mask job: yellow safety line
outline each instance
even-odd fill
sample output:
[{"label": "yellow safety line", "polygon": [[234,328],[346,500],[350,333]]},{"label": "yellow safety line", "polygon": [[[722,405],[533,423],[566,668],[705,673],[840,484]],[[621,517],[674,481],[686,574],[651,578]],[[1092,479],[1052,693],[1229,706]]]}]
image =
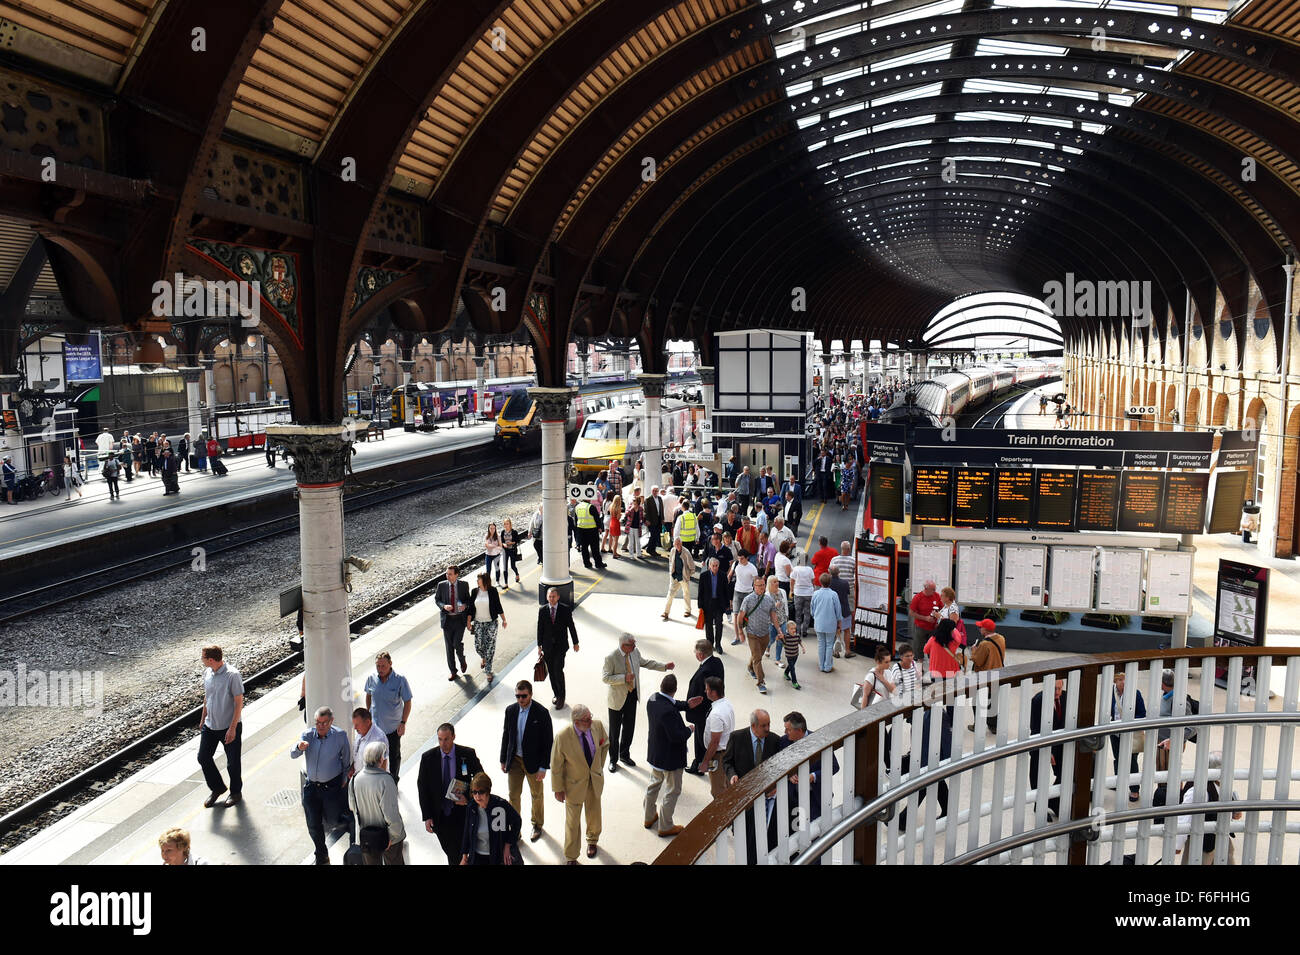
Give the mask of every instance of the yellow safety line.
[{"label": "yellow safety line", "polygon": [[813,539],[816,532],[817,526],[825,506],[825,501],[818,506],[817,511],[810,529],[808,539],[804,549],[806,551],[810,551]]}]

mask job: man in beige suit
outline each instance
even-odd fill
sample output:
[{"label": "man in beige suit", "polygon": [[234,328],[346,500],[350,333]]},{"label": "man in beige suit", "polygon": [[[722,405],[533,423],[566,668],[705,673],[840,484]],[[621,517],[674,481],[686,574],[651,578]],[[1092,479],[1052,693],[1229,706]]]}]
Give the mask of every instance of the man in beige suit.
[{"label": "man in beige suit", "polygon": [[678,538],[668,553],[667,569],[669,577],[667,597],[662,619],[667,620],[672,607],[672,601],[679,589],[682,593],[685,605],[684,617],[692,617],[691,602],[691,584],[693,579],[695,563],[688,547],[684,547]]},{"label": "man in beige suit", "polygon": [[603,789],[603,761],[610,744],[604,726],[593,719],[589,708],[580,703],[572,706],[572,725],[559,732],[555,737],[551,758],[552,785],[556,800],[566,805],[565,839],[564,848],[567,865],[578,865],[579,833],[582,810],[586,809],[586,854],[589,859],[597,856],[597,843],[602,829],[601,796]]},{"label": "man in beige suit", "polygon": [[640,698],[639,671],[642,667],[660,671],[673,670],[673,662],[663,663],[643,658],[637,649],[635,636],[625,632],[621,637],[619,648],[607,655],[603,663],[602,680],[608,687],[610,750],[610,772],[617,772],[619,760],[631,767],[637,766],[630,753],[635,727],[637,705]]}]

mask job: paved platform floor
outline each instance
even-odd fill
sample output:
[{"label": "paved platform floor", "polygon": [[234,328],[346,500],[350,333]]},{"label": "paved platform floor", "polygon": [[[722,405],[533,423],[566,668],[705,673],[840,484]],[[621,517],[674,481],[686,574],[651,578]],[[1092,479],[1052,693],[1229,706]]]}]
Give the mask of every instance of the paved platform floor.
[{"label": "paved platform floor", "polygon": [[[294,483],[292,471],[279,458],[274,469],[267,467],[264,453],[260,450],[222,456],[230,472],[226,477],[215,478],[211,471],[180,474],[180,495],[164,497],[161,479],[143,473],[130,482],[120,481],[120,500],[110,500],[107,484],[95,471],[84,486],[82,498],[65,490],[59,498],[48,496],[7,506],[0,498],[0,561],[83,538],[99,536],[125,526],[162,520],[176,520],[188,514],[243,499],[249,499],[291,487]],[[380,469],[393,461],[489,443],[493,438],[494,424],[489,422],[460,428],[445,428],[429,433],[389,430],[384,441],[357,442],[352,468],[359,473]]]}]

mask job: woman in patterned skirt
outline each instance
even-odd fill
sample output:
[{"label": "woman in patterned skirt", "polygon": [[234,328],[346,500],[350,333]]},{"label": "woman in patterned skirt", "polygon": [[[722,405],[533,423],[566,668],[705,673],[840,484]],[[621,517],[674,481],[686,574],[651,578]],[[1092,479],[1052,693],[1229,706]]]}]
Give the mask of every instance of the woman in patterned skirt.
[{"label": "woman in patterned skirt", "polygon": [[498,592],[493,586],[489,573],[479,572],[478,585],[470,594],[469,614],[475,649],[479,653],[481,666],[487,673],[489,687],[495,678],[492,668],[498,628],[507,626]]}]

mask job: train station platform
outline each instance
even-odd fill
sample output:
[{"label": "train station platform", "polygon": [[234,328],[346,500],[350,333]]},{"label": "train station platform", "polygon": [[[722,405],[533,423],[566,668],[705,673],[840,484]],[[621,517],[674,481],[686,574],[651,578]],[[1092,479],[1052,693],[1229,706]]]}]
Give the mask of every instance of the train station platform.
[{"label": "train station platform", "polygon": [[[244,714],[243,803],[233,808],[202,809],[207,792],[196,759],[198,739],[193,739],[1,857],[1,864],[157,864],[157,835],[175,825],[191,830],[194,853],[215,864],[309,864],[314,856],[299,798],[299,763],[288,755],[306,726],[297,706],[299,680],[294,678],[248,705]],[[387,650],[412,687],[415,699],[403,752],[399,794],[410,863],[443,864],[444,858],[435,836],[425,833],[418,809],[417,778],[421,752],[436,746],[436,726],[447,720],[457,726],[457,744],[474,747],[493,781],[495,794],[506,795],[507,781],[498,761],[503,711],[512,701],[516,681],[530,678],[536,655],[536,563],[532,547],[525,547],[520,566],[523,584],[502,595],[507,625],[499,634],[495,683],[488,687],[467,633],[468,677],[448,682],[437,607],[428,599],[352,642],[354,685],[360,690],[379,650]],[[580,651],[569,653],[566,666],[567,702],[588,704],[597,719],[607,724],[606,688],[599,678],[603,661],[625,631],[634,634],[644,657],[675,664],[681,700],[696,665],[692,646],[701,635],[677,598],[667,622],[662,619],[668,577],[665,560],[606,559],[604,571],[588,571],[571,551]],[[748,656],[727,639],[722,658],[730,697],[742,728],[753,708],[766,708],[779,735],[784,714],[799,709],[814,728],[849,713],[849,697],[871,664],[864,657],[836,661],[833,673],[818,672],[814,645],[806,644],[798,666],[802,690],[794,690],[771,665],[764,696],[745,672]],[[642,702],[632,752],[638,764],[606,775],[598,864],[651,862],[667,842],[643,827],[642,797],[650,775],[645,759],[646,729]],[[554,799],[547,776],[544,838],[527,843],[528,793],[524,794],[524,860],[530,864],[563,862],[563,806]],[[835,544],[852,537],[856,510],[807,501],[799,542],[806,549],[824,534]],[[686,776],[675,820],[683,825],[711,801],[707,778]],[[663,673],[642,672],[643,699],[656,690]],[[547,708],[556,731],[569,724],[571,710]],[[332,861],[340,864],[347,839],[333,837]],[[552,695],[549,686],[536,687],[537,702],[548,705]],[[1042,654],[1024,653],[1012,661],[1036,660]],[[339,712],[338,725],[351,724]],[[224,755],[216,756],[224,774]]]},{"label": "train station platform", "polygon": [[[10,506],[0,503],[0,563],[46,550],[130,529],[177,523],[218,508],[244,504],[274,495],[287,495],[295,485],[292,471],[278,458],[274,469],[267,467],[265,454],[260,450],[223,455],[229,474],[216,478],[211,470],[182,472],[179,479],[180,495],[164,497],[161,479],[142,473],[131,482],[120,480],[120,499],[111,501],[107,483],[93,470],[79,497],[64,490],[59,497],[46,496]],[[399,428],[388,430],[384,439],[354,443],[353,473],[375,481],[396,466],[445,457],[448,453],[491,445],[495,428],[491,421],[459,428],[441,428],[433,432],[406,432]]]}]

